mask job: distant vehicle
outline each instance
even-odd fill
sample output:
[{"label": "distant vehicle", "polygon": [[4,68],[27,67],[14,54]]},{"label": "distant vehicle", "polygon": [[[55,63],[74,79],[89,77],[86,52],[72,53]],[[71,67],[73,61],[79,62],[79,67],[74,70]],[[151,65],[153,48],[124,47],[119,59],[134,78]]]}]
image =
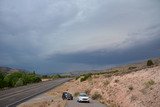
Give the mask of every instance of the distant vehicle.
[{"label": "distant vehicle", "polygon": [[73,100],[73,98],[72,94],[71,94],[67,92],[63,92],[62,97],[63,100],[66,100],[64,99],[69,100]]},{"label": "distant vehicle", "polygon": [[80,93],[78,97],[78,100],[76,101],[81,102],[88,102],[89,104],[90,100],[89,96],[85,93]]}]

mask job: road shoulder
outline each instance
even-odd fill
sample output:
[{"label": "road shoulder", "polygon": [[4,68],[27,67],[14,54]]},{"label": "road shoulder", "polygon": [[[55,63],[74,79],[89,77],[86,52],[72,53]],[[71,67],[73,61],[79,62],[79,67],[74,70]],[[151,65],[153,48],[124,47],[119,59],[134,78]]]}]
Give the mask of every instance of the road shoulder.
[{"label": "road shoulder", "polygon": [[100,102],[93,100],[90,101],[90,103],[81,102],[77,102],[77,98],[73,99],[75,100],[68,100],[65,107],[108,107],[104,104],[101,104]]}]

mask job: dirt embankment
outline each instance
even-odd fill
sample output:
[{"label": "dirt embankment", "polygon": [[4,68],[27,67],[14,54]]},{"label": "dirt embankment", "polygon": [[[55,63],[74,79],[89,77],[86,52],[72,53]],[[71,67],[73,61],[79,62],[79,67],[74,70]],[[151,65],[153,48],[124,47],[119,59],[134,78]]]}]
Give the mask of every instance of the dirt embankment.
[{"label": "dirt embankment", "polygon": [[72,84],[74,84],[74,86],[70,87],[69,91],[76,93],[76,90],[84,91],[89,92],[92,96],[96,96],[100,101],[114,107],[160,107],[160,90],[159,92],[160,86],[160,66],[156,66],[158,67],[148,68],[144,69],[139,71],[117,76],[111,76],[111,77],[105,74],[101,75],[95,75],[90,78],[86,81],[82,82],[76,81]]},{"label": "dirt embankment", "polygon": [[[80,83],[80,78],[77,80],[73,80],[62,85],[44,94],[43,97],[36,100],[32,100],[24,103],[19,106],[21,107],[52,107],[64,107],[66,103],[66,102],[61,99],[61,96],[62,92],[67,91],[73,94],[74,95],[78,94],[78,92],[86,92],[90,94],[94,99],[98,100],[103,103],[110,105],[112,107],[160,107],[160,90],[159,92],[160,86],[160,66],[155,67],[151,68],[146,68],[135,72],[127,73],[129,74],[117,75],[109,75],[107,74],[93,75],[85,81],[81,82]],[[44,95],[48,97],[46,99]]]}]

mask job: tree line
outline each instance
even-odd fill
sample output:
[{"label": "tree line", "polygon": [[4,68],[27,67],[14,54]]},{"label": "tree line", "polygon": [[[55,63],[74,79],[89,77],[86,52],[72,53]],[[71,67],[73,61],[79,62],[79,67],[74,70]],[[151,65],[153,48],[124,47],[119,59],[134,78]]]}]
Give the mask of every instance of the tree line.
[{"label": "tree line", "polygon": [[19,71],[15,72],[9,73],[8,74],[4,72],[0,71],[0,88],[11,87],[16,87],[26,85],[32,83],[36,83],[41,81],[41,78],[36,74],[34,73],[36,72],[31,73],[25,72],[17,72]]}]

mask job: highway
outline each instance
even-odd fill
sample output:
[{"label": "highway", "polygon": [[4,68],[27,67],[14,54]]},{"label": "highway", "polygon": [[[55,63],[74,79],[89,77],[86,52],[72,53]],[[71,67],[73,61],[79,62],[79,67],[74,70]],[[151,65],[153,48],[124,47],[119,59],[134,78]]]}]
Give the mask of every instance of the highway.
[{"label": "highway", "polygon": [[0,107],[14,107],[19,104],[37,95],[47,91],[61,84],[70,80],[72,79],[69,78],[65,78],[63,79],[59,79],[50,81],[42,82],[36,84],[32,84],[25,86],[14,88],[13,88],[6,90],[0,91]]}]

